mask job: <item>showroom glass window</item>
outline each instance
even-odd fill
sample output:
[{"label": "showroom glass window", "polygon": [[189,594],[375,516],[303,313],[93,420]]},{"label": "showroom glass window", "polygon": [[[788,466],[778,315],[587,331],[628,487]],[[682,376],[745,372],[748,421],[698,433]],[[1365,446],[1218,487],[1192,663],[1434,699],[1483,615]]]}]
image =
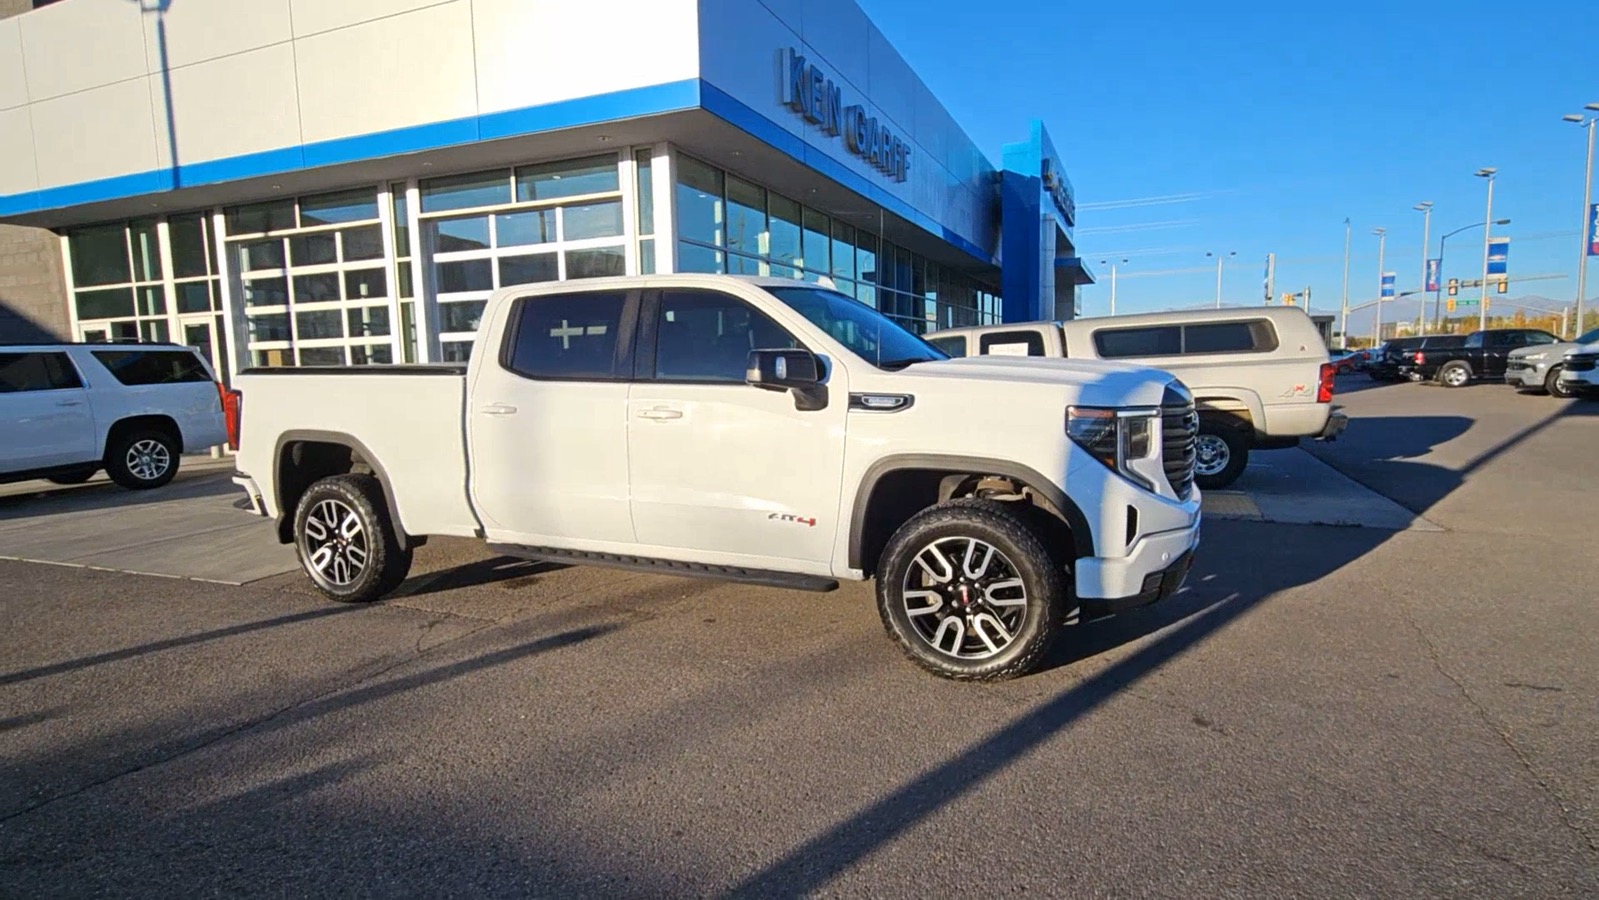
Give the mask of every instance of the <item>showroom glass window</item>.
[{"label": "showroom glass window", "polygon": [[394,362],[390,267],[376,188],[358,189],[232,207],[225,210],[227,252],[237,277],[238,294],[246,321],[248,361],[255,366],[320,366]]},{"label": "showroom glass window", "polygon": [[839,290],[881,311],[914,332],[998,322],[1001,313],[997,297],[973,277],[883,240],[868,229],[879,217],[865,213],[856,221],[830,215],[784,195],[687,156],[679,156],[675,192],[679,271],[795,278],[814,283],[828,281]]},{"label": "showroom glass window", "polygon": [[627,274],[627,241],[619,155],[602,155],[421,181],[420,204],[423,255],[438,300],[438,330],[443,361],[465,361],[471,354],[473,339],[488,297],[496,287]]}]

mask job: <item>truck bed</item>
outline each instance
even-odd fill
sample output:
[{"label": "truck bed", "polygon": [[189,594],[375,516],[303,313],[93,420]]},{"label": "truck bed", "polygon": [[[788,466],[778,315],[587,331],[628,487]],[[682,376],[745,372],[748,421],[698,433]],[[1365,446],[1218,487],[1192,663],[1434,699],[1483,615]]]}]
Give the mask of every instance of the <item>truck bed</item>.
[{"label": "truck bed", "polygon": [[359,448],[389,488],[406,532],[416,535],[474,535],[478,527],[467,497],[467,470],[464,430],[466,367],[454,365],[365,366],[247,369],[236,378],[234,387],[242,392],[242,424],[238,469],[256,480],[271,516],[294,514],[277,508],[275,479],[279,452],[292,441],[341,440]]}]

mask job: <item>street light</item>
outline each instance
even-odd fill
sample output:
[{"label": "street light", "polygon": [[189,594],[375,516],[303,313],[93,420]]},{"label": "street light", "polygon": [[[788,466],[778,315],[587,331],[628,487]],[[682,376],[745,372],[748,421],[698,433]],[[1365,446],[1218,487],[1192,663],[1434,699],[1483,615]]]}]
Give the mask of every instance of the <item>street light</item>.
[{"label": "street light", "polygon": [[[1439,287],[1435,292],[1434,317],[1434,329],[1440,328],[1442,323],[1441,312],[1441,300],[1445,251],[1447,238],[1474,228],[1483,227],[1483,222],[1475,222],[1447,233],[1440,238],[1439,269]],[[1509,225],[1512,219],[1504,218],[1493,221],[1493,225]]]},{"label": "street light", "polygon": [[1424,201],[1415,205],[1413,209],[1424,212],[1424,223],[1422,247],[1422,265],[1420,289],[1418,293],[1422,296],[1418,304],[1417,334],[1424,332],[1425,312],[1425,297],[1430,226],[1430,216],[1434,204],[1430,201]]},{"label": "street light", "polygon": [[1205,256],[1210,257],[1215,256],[1217,264],[1217,272],[1215,302],[1215,308],[1221,309],[1222,285],[1222,270],[1224,259],[1228,257],[1236,257],[1236,251],[1230,251],[1224,255],[1218,252],[1207,252]]},{"label": "street light", "polygon": [[1493,167],[1483,167],[1475,173],[1475,177],[1484,177],[1487,181],[1487,193],[1486,210],[1484,222],[1485,228],[1483,251],[1483,264],[1479,316],[1479,330],[1486,330],[1487,324],[1489,249],[1491,240],[1491,227],[1487,224],[1492,221],[1492,209],[1493,187],[1497,169]]},{"label": "street light", "polygon": [[1378,266],[1379,282],[1379,290],[1376,305],[1376,324],[1374,332],[1374,345],[1382,341],[1381,331],[1382,327],[1382,286],[1384,264],[1386,231],[1386,227],[1380,227],[1372,230],[1372,234],[1379,237],[1379,262]]},{"label": "street light", "polygon": [[1347,216],[1345,220],[1345,238],[1343,272],[1340,329],[1343,349],[1348,349],[1347,329],[1349,273],[1350,247],[1350,220]]},{"label": "street light", "polygon": [[[1575,334],[1584,333],[1583,321],[1586,286],[1586,264],[1590,249],[1590,231],[1591,227],[1589,207],[1591,201],[1595,124],[1599,117],[1573,114],[1564,116],[1563,120],[1581,125],[1587,129],[1587,153],[1584,171],[1584,183],[1582,199],[1582,227],[1580,231],[1582,248],[1580,253],[1578,269]],[[1588,103],[1584,108],[1590,111],[1599,111],[1599,103]]]},{"label": "street light", "polygon": [[[1117,277],[1117,261],[1112,261],[1108,262],[1102,259],[1100,265],[1109,265],[1111,274],[1110,283],[1110,299],[1109,314],[1112,316],[1116,315]],[[1119,260],[1119,264],[1125,264],[1129,261],[1124,258]]]}]

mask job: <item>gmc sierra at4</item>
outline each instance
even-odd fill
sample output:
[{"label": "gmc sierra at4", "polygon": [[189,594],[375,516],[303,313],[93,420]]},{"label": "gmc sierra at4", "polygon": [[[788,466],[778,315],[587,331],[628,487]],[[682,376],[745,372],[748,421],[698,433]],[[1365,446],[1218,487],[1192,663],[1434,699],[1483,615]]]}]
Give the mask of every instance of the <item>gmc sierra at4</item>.
[{"label": "gmc sierra at4", "polygon": [[396,588],[407,575],[413,549],[432,535],[477,536],[502,554],[817,590],[875,577],[877,606],[886,629],[912,660],[940,676],[972,680],[1004,679],[1030,671],[1069,623],[1168,598],[1183,582],[1200,536],[1200,492],[1194,485],[1196,415],[1189,391],[1169,373],[1116,362],[981,357],[954,360],[865,305],[835,291],[791,280],[672,274],[503,288],[488,299],[469,364],[248,370],[237,379],[240,438],[235,479],[260,515],[272,518],[317,588],[335,601],[371,601]]}]

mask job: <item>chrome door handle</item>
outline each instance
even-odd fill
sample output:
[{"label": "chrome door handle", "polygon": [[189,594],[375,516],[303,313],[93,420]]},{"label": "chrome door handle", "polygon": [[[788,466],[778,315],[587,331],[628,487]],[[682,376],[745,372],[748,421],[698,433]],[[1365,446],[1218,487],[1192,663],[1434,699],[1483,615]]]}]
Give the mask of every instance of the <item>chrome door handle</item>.
[{"label": "chrome door handle", "polygon": [[59,407],[73,407],[82,405],[82,401],[74,400],[62,400],[55,403]]},{"label": "chrome door handle", "polygon": [[659,408],[641,410],[637,415],[641,418],[659,421],[679,419],[683,417],[683,412],[678,410]]},{"label": "chrome door handle", "polygon": [[514,415],[517,411],[517,407],[506,404],[496,403],[481,407],[480,412],[485,415],[498,416]]}]

